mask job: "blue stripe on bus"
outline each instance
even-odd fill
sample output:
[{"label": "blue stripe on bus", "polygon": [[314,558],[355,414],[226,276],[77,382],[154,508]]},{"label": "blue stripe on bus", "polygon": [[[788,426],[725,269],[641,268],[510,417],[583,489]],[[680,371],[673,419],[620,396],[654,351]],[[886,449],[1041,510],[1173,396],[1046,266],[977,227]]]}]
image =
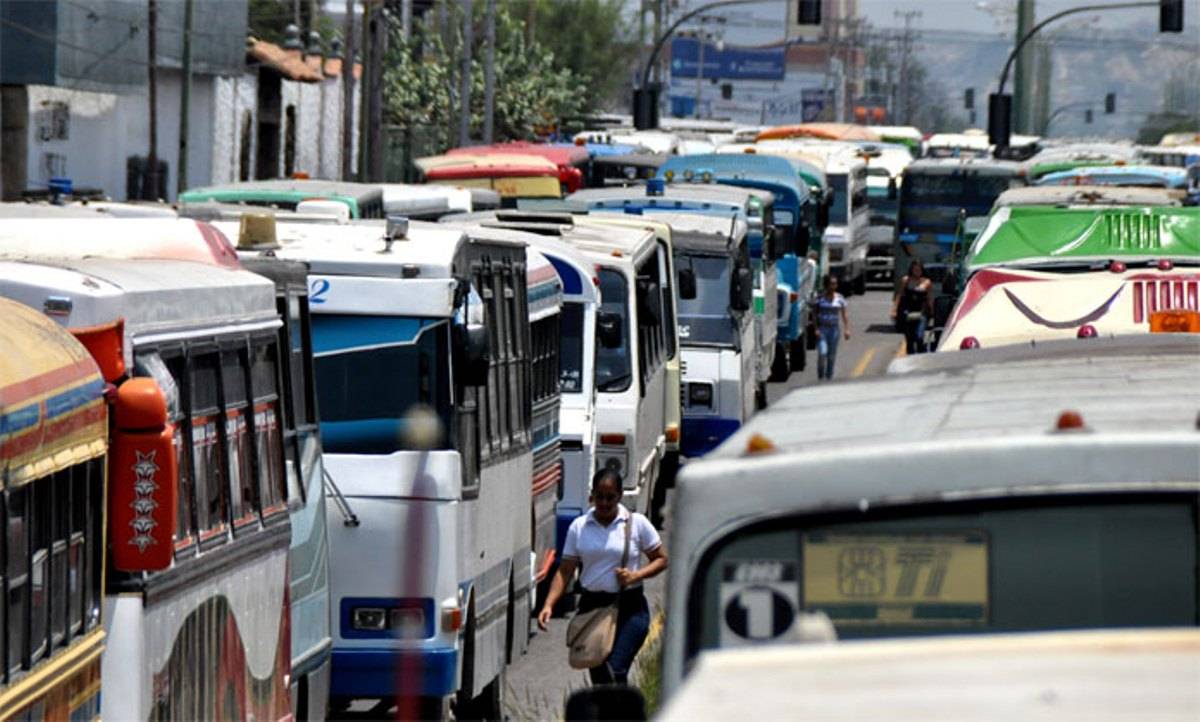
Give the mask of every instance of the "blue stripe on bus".
[{"label": "blue stripe on bus", "polygon": [[527,291],[528,304],[532,305],[539,301],[552,297],[559,294],[559,284],[556,279],[530,287]]},{"label": "blue stripe on bus", "polygon": [[0,436],[19,432],[37,425],[41,417],[39,403],[34,403],[0,415]]},{"label": "blue stripe on bus", "polygon": [[682,420],[681,439],[681,453],[688,458],[694,458],[708,453],[740,428],[741,422],[736,419],[706,416],[702,417],[689,417],[685,414]]},{"label": "blue stripe on bus", "polygon": [[[445,696],[455,692],[458,666],[458,651],[450,646],[419,649],[374,648],[334,650],[330,694],[340,697],[363,698],[386,698],[400,695]],[[401,689],[401,669],[405,672]]]},{"label": "blue stripe on bus", "polygon": [[561,559],[562,554],[568,529],[573,521],[586,511],[572,508],[559,507],[556,514],[556,548],[557,556]]},{"label": "blue stripe on bus", "polygon": [[102,397],[104,388],[104,383],[101,379],[98,378],[51,397],[46,400],[48,420],[53,420],[58,416],[69,413],[89,403]]},{"label": "blue stripe on bus", "polygon": [[444,319],[426,319],[407,317],[395,317],[313,314],[312,321],[313,352],[317,354],[380,345],[413,343],[424,328],[445,321]]},{"label": "blue stripe on bus", "polygon": [[582,277],[576,269],[571,265],[560,259],[556,258],[548,252],[543,252],[547,259],[551,262],[563,285],[563,293],[570,295],[577,295],[582,293],[583,283]]}]

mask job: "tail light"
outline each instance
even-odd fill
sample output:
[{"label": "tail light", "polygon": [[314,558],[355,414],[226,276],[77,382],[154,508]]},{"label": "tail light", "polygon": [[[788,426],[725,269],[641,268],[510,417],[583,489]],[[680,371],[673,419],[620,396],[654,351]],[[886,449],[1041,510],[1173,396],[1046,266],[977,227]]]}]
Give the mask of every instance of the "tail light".
[{"label": "tail light", "polygon": [[1058,431],[1075,431],[1082,430],[1086,428],[1082,415],[1078,411],[1066,410],[1061,413],[1056,422],[1055,429]]},{"label": "tail light", "polygon": [[1090,338],[1095,338],[1099,335],[1097,330],[1092,324],[1085,324],[1078,329],[1077,338],[1083,339]]},{"label": "tail light", "polygon": [[959,346],[960,350],[972,350],[980,348],[980,343],[976,337],[968,336],[962,340]]}]

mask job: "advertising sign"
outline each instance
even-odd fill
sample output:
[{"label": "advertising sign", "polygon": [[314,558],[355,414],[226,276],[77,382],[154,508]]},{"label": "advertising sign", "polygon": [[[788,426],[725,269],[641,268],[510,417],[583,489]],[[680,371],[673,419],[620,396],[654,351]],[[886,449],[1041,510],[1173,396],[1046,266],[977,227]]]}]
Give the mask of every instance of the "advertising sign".
[{"label": "advertising sign", "polygon": [[[784,46],[762,48],[724,45],[720,47],[716,43],[705,42],[703,56],[703,77],[738,80],[782,80],[785,76],[786,63]],[[696,77],[700,59],[700,42],[694,38],[674,37],[671,43],[671,73],[674,78]]]}]

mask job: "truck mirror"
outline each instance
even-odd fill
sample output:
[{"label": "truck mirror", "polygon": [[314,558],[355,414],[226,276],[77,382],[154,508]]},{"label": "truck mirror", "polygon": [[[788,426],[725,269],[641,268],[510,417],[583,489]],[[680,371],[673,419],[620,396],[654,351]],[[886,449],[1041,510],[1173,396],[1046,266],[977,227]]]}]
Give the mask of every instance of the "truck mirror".
[{"label": "truck mirror", "polygon": [[681,268],[678,272],[678,287],[679,297],[684,300],[694,300],[697,296],[697,289],[695,273],[693,269],[689,268]]},{"label": "truck mirror", "polygon": [[738,266],[735,271],[732,290],[731,307],[736,311],[748,311],[753,305],[753,272],[750,268],[743,266]]}]

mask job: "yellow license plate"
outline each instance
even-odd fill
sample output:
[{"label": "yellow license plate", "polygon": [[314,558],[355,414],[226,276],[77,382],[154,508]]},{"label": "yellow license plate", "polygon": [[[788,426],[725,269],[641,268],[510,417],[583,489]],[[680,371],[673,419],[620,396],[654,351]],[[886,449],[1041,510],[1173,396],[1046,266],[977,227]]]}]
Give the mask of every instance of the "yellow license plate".
[{"label": "yellow license plate", "polygon": [[803,605],[808,611],[824,611],[836,625],[889,625],[906,626],[987,624],[989,602],[987,537],[981,532],[910,534],[809,533],[803,538]]}]

